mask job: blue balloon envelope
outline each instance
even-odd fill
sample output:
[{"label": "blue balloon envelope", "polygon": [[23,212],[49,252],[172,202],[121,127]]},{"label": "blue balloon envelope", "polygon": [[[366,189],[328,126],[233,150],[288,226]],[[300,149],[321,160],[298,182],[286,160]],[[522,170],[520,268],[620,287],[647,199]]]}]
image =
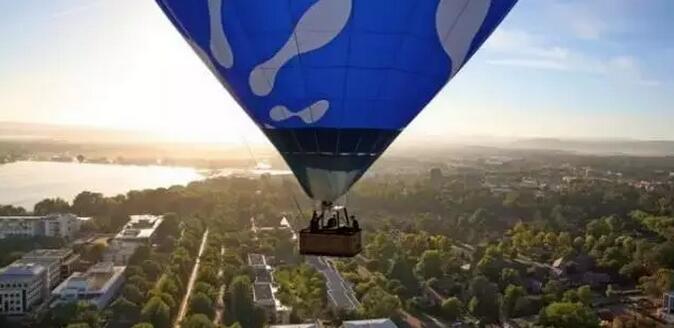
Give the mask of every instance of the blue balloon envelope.
[{"label": "blue balloon envelope", "polygon": [[282,155],[309,196],[317,200],[332,201],[344,194],[365,172],[393,141],[404,127],[418,114],[473,55],[500,23],[518,0],[156,0],[166,15],[218,79],[266,135]]}]

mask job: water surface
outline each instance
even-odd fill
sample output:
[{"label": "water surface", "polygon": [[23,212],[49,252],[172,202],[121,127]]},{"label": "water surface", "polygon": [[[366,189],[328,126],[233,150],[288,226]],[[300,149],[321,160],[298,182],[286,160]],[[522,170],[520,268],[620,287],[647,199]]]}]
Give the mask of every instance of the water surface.
[{"label": "water surface", "polygon": [[179,167],[100,164],[49,162],[22,161],[0,165],[0,204],[21,206],[31,211],[34,204],[45,198],[60,197],[70,202],[79,193],[84,190],[102,193],[107,196],[112,196],[132,190],[165,187],[176,185],[185,185],[190,182],[205,178],[198,171],[192,168]]}]

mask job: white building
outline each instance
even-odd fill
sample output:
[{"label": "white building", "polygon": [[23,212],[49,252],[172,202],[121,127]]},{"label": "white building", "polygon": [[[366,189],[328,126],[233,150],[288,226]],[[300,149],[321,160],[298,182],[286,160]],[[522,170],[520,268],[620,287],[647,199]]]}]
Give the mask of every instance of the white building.
[{"label": "white building", "polygon": [[48,284],[47,285],[49,290],[52,290],[72,273],[74,267],[79,259],[79,255],[75,254],[71,249],[64,248],[62,249],[40,249],[34,250],[26,254],[14,263],[31,264],[38,264],[43,266],[47,271]]},{"label": "white building", "polygon": [[343,328],[398,328],[396,324],[391,320],[387,318],[383,318],[379,319],[356,320],[348,321],[344,321],[342,325]]},{"label": "white building", "polygon": [[163,221],[163,216],[147,215],[132,215],[127,223],[117,235],[111,240],[107,249],[103,256],[103,261],[112,262],[116,265],[126,265],[131,257],[139,246],[150,243],[155,236],[158,228]]},{"label": "white building", "polygon": [[115,240],[131,242],[145,243],[150,242],[155,235],[157,229],[163,221],[163,216],[147,215],[132,215],[127,223],[119,233],[115,236]]},{"label": "white building", "polygon": [[127,267],[121,266],[115,266],[110,262],[102,262],[92,266],[86,273],[76,272],[54,289],[53,294],[57,298],[57,302],[68,302],[85,301],[101,309],[110,303],[121,287],[124,281],[124,272]]},{"label": "white building", "polygon": [[290,323],[290,318],[291,308],[282,304],[276,297],[278,289],[273,279],[273,268],[267,264],[266,256],[252,253],[248,255],[248,264],[253,270],[255,278],[253,285],[253,300],[255,305],[264,309],[269,322],[283,324]]},{"label": "white building", "polygon": [[22,315],[35,307],[48,298],[48,279],[47,270],[42,265],[36,264],[26,264],[16,262],[0,270],[0,315]]},{"label": "white building", "polygon": [[54,214],[43,216],[0,216],[0,240],[9,236],[24,236],[28,237],[37,236],[44,236],[68,238],[72,238],[80,229],[80,221],[77,216],[70,214]]}]

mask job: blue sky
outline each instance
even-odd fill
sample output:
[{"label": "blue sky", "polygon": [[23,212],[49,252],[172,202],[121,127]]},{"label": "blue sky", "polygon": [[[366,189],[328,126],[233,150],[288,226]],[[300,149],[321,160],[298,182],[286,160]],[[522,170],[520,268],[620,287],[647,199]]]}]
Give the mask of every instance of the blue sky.
[{"label": "blue sky", "polygon": [[[521,0],[511,14],[474,58],[410,126],[403,138],[431,135],[447,138],[473,136],[674,139],[674,0]],[[0,2],[0,28],[4,43],[0,50],[0,121],[63,123],[146,130],[162,133],[175,140],[239,142],[241,135],[250,140],[263,141],[262,136],[191,51],[151,0],[24,0]]]}]

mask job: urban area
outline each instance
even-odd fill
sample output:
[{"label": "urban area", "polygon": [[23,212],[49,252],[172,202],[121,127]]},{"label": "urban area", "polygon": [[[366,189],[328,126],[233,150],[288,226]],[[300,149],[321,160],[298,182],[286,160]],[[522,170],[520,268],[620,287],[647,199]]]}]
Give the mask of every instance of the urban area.
[{"label": "urban area", "polygon": [[508,155],[477,156],[423,163],[413,160],[385,161],[357,185],[348,200],[365,230],[363,253],[352,259],[306,256],[298,254],[296,232],[308,224],[310,203],[301,196],[301,189],[290,176],[224,177],[207,179],[183,186],[135,191],[112,197],[84,191],[71,202],[56,198],[43,200],[30,210],[8,205],[0,207],[0,265],[0,326],[4,327],[133,328],[202,327],[556,327],[664,327],[674,323],[674,175],[671,158],[605,157],[535,153],[522,156],[515,152]]}]

